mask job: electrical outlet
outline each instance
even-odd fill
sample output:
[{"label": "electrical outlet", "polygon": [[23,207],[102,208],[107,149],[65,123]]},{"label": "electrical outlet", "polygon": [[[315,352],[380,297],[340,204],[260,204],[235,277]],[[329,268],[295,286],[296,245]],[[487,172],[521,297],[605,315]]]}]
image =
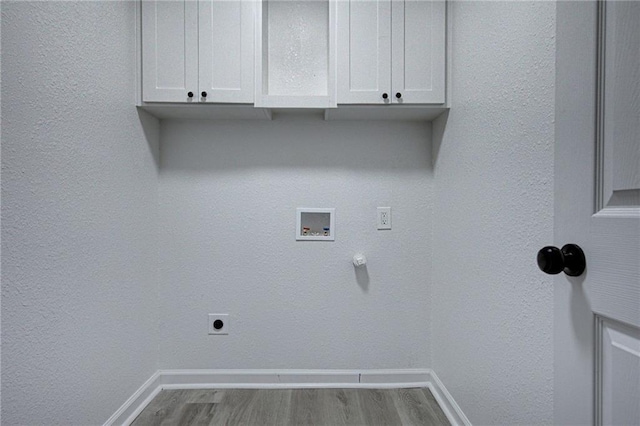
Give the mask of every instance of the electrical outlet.
[{"label": "electrical outlet", "polygon": [[229,314],[208,314],[208,334],[213,335],[229,335]]},{"label": "electrical outlet", "polygon": [[383,230],[392,229],[391,222],[391,207],[377,207],[377,230]]}]

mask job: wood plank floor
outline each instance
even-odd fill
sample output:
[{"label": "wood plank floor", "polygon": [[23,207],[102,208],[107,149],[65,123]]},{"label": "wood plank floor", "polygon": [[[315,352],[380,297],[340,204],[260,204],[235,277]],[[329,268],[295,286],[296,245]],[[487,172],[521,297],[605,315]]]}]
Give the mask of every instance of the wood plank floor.
[{"label": "wood plank floor", "polygon": [[162,390],[134,421],[132,426],[163,425],[319,425],[335,426],[344,425],[449,425],[448,421],[429,390],[425,388],[405,389],[244,389]]}]

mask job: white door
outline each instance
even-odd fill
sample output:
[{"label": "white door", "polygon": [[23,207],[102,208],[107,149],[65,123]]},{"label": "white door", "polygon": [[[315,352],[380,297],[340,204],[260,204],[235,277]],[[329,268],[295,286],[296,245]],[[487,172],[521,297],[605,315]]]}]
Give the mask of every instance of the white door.
[{"label": "white door", "polygon": [[584,249],[587,262],[586,273],[573,278],[560,273],[555,281],[554,334],[554,408],[556,424],[605,424],[640,425],[640,24],[640,1],[557,2],[556,150],[555,155],[555,241],[557,245],[576,243]]},{"label": "white door", "polygon": [[241,1],[217,0],[199,0],[199,101],[204,102],[229,103],[254,103],[254,29],[255,25],[254,6],[254,1],[245,0]]},{"label": "white door", "polygon": [[431,104],[440,104],[445,102],[445,41],[446,5],[444,0],[405,0],[403,1],[392,1],[392,52],[391,56],[392,70],[392,102],[398,103],[416,104],[420,103]]},{"label": "white door", "polygon": [[[143,53],[142,57],[143,89],[143,102],[196,102],[198,89],[198,5],[196,1],[188,0],[143,0],[142,5],[142,33]],[[189,98],[189,92],[194,96]]]},{"label": "white door", "polygon": [[390,103],[391,96],[391,0],[340,0],[337,5],[338,79],[337,104],[358,104],[362,103],[377,104]]}]

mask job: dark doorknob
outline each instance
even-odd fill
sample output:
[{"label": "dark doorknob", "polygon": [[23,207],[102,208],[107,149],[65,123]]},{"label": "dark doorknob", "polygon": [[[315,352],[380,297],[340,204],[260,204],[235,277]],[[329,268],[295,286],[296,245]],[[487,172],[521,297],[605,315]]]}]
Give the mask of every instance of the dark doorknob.
[{"label": "dark doorknob", "polygon": [[537,254],[537,264],[542,271],[548,274],[558,274],[563,271],[570,276],[579,276],[584,272],[586,265],[586,261],[583,250],[576,244],[566,244],[562,249],[552,246],[543,247]]}]

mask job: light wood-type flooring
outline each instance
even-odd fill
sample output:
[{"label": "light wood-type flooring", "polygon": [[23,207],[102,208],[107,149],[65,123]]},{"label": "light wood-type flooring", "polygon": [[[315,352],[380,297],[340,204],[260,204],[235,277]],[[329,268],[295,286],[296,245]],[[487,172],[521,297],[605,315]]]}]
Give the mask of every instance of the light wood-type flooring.
[{"label": "light wood-type flooring", "polygon": [[244,389],[162,390],[133,422],[132,426],[165,425],[325,425],[329,426],[350,425],[449,425],[448,421],[429,390],[425,388],[404,389]]}]

